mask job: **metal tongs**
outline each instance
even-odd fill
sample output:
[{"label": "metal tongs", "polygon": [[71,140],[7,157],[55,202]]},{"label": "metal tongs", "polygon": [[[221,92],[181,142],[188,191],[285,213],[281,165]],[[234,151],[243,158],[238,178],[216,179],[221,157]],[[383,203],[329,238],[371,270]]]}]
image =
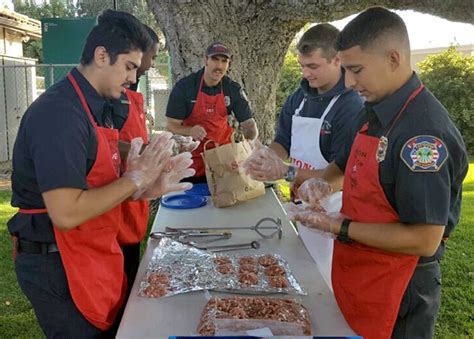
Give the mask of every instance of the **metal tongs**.
[{"label": "metal tongs", "polygon": [[201,243],[209,242],[224,239],[228,239],[232,236],[232,232],[207,231],[199,231],[186,229],[181,230],[173,229],[169,230],[168,227],[165,232],[154,232],[150,233],[150,237],[154,239],[159,239],[163,237],[171,238],[178,241],[185,243],[190,242],[189,238],[204,238],[209,239],[205,241],[201,241]]},{"label": "metal tongs", "polygon": [[259,249],[261,244],[257,241],[253,241],[249,243],[231,244],[227,245],[201,246],[193,242],[186,243],[189,245],[201,250],[205,250],[210,251],[215,253],[218,252],[222,252],[238,250],[249,249]]},{"label": "metal tongs", "polygon": [[173,238],[177,238],[182,236],[195,237],[218,236],[227,236],[231,235],[231,232],[209,231],[202,230],[188,229],[178,229],[167,227],[165,232],[158,231],[150,233],[150,237],[155,238],[168,237]]},{"label": "metal tongs", "polygon": [[[280,218],[275,219],[268,217],[260,219],[254,226],[245,227],[245,226],[218,228],[178,228],[166,227],[166,232],[163,233],[171,232],[199,232],[220,232],[224,233],[239,230],[253,230],[260,236],[264,239],[269,239],[278,234],[278,238],[281,239],[282,237],[282,226]],[[274,223],[270,226],[262,225],[267,222]],[[275,230],[269,233],[267,230]],[[163,232],[153,232],[156,233],[161,233]]]}]

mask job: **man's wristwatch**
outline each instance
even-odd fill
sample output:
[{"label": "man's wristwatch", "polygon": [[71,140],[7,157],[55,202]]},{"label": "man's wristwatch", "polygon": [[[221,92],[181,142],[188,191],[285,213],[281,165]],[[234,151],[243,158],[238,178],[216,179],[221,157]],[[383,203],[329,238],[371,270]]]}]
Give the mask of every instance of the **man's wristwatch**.
[{"label": "man's wristwatch", "polygon": [[287,182],[293,182],[296,178],[298,168],[295,166],[290,164],[288,167],[288,170],[284,178]]},{"label": "man's wristwatch", "polygon": [[354,242],[349,238],[348,232],[349,226],[352,221],[351,219],[344,219],[342,222],[341,226],[337,239],[338,240],[344,243],[350,243]]}]

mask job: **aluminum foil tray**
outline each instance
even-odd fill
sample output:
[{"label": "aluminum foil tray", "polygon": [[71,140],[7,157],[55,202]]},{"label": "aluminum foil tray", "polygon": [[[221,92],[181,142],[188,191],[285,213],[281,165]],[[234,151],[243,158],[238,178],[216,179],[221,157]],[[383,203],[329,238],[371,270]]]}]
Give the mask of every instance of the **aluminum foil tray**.
[{"label": "aluminum foil tray", "polygon": [[273,293],[306,294],[301,287],[291,272],[288,264],[282,257],[276,254],[252,255],[247,256],[223,254],[216,254],[198,249],[164,237],[155,249],[145,274],[140,284],[139,295],[146,297],[156,298],[194,291],[203,290],[214,290],[243,293]]}]

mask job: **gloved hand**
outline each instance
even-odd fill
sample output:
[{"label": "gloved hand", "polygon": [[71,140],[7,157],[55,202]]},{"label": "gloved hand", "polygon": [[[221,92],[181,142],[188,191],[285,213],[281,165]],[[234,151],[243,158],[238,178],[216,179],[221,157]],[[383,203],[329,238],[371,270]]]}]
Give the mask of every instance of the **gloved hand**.
[{"label": "gloved hand", "polygon": [[207,133],[205,129],[201,126],[199,125],[195,125],[191,128],[190,133],[190,134],[194,140],[196,140],[200,141],[204,139],[206,137]]},{"label": "gloved hand", "polygon": [[143,151],[140,155],[143,144],[143,140],[140,138],[136,138],[132,139],[129,153],[127,159],[127,169],[123,176],[128,178],[133,181],[137,188],[137,191],[143,190],[153,182],[159,176],[170,159],[171,155],[171,150],[173,143],[170,139],[172,134],[168,132],[164,132],[156,136]]},{"label": "gloved hand", "polygon": [[172,150],[173,150],[173,156],[184,152],[191,152],[196,149],[199,145],[201,141],[194,141],[192,137],[190,136],[185,136],[176,134],[171,137],[171,138],[174,142]]},{"label": "gloved hand", "polygon": [[275,151],[268,147],[263,145],[258,139],[254,143],[254,148],[252,152],[242,165],[246,174],[250,176],[252,179],[260,181],[274,181],[285,177],[288,170],[288,165],[285,164]]},{"label": "gloved hand", "polygon": [[305,226],[317,231],[324,232],[327,237],[335,238],[335,233],[338,231],[341,224],[345,217],[344,215],[338,212],[332,213],[327,213],[315,211],[311,208],[313,207],[304,204],[296,205],[292,204],[288,209],[288,215],[291,220],[299,221]]},{"label": "gloved hand", "polygon": [[316,177],[313,177],[303,182],[303,184],[299,187],[298,191],[298,195],[300,199],[308,204],[314,210],[325,211],[320,205],[321,201],[333,193],[333,190],[329,183],[324,179]]},{"label": "gloved hand", "polygon": [[192,184],[188,182],[179,182],[183,179],[195,175],[195,170],[188,167],[192,165],[192,157],[190,152],[184,152],[173,157],[169,160],[164,169],[155,181],[143,191],[138,191],[133,197],[133,199],[138,199],[153,200],[171,192],[188,190],[192,188]]}]

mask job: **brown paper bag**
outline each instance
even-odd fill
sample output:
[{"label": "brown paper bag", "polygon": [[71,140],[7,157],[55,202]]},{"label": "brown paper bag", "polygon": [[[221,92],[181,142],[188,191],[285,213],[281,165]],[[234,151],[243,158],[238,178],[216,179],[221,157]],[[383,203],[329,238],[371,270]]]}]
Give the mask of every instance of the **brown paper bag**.
[{"label": "brown paper bag", "polygon": [[[206,177],[213,202],[216,207],[227,207],[265,194],[265,190],[264,183],[253,180],[243,172],[241,165],[247,158],[250,154],[252,150],[248,141],[234,142],[234,135],[230,144],[220,145],[210,140],[205,143],[204,150],[201,154],[204,160]],[[213,144],[215,144],[216,148],[206,149]]]}]

